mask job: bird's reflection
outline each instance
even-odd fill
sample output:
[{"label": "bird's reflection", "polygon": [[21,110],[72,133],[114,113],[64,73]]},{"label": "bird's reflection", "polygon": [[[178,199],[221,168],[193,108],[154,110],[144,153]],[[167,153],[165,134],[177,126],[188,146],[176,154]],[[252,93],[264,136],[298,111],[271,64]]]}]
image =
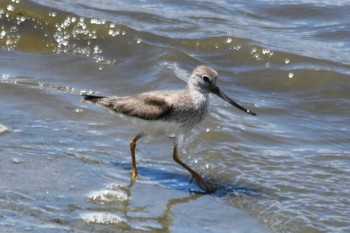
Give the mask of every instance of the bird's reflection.
[{"label": "bird's reflection", "polygon": [[[174,206],[194,200],[198,199],[203,195],[196,193],[191,193],[187,194],[183,197],[170,199],[166,202],[165,208],[161,215],[154,217],[138,217],[132,216],[135,210],[131,206],[130,200],[132,195],[132,189],[135,183],[135,179],[130,178],[130,183],[128,187],[128,191],[127,192],[128,198],[125,202],[124,210],[124,214],[125,218],[132,222],[154,222],[158,223],[161,227],[155,227],[149,226],[148,228],[153,231],[170,232],[170,228],[172,225],[172,210]],[[173,182],[168,183],[171,187]]]},{"label": "bird's reflection", "polygon": [[[108,212],[119,215],[126,221],[115,226],[119,230],[140,230],[140,228],[153,231],[169,232],[175,220],[171,219],[175,216],[176,211],[174,207],[179,205],[197,200],[205,196],[195,184],[189,184],[189,176],[178,171],[160,168],[153,166],[139,166],[140,177],[137,179],[130,178],[129,184],[125,185],[116,184],[115,186],[126,194],[126,198],[114,200],[110,202],[99,203],[93,202],[99,206],[89,209],[98,212]],[[210,185],[215,186],[215,191],[210,194],[220,198],[223,197],[237,197],[242,195],[251,196],[261,195],[261,192],[246,187],[220,182],[212,178],[205,178],[206,182],[210,182]],[[164,195],[161,193],[150,193],[149,190],[145,190],[145,193],[140,192],[140,187],[145,184],[145,180],[152,181],[156,181],[157,185],[164,187]],[[114,165],[130,171],[130,163],[114,163]],[[143,199],[142,195],[150,195],[154,196]],[[152,209],[149,209],[150,202],[158,202],[156,203],[151,203]],[[162,195],[162,198],[157,199],[158,195]],[[136,187],[139,183],[141,186]],[[170,197],[176,196],[175,199]]]}]

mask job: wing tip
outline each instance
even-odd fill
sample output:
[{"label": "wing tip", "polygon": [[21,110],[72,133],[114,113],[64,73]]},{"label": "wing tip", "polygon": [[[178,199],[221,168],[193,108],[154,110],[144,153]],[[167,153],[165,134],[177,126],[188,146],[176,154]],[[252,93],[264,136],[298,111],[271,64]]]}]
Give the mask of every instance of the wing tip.
[{"label": "wing tip", "polygon": [[94,104],[98,102],[99,99],[105,98],[104,96],[100,96],[85,94],[80,95],[83,96],[82,102],[94,103]]}]

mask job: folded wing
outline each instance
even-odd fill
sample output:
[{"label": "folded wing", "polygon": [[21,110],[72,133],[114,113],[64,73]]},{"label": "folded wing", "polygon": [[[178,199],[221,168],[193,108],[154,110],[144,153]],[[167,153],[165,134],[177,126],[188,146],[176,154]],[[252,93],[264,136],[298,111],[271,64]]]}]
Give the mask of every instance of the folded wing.
[{"label": "folded wing", "polygon": [[144,94],[127,97],[107,96],[103,96],[83,95],[84,97],[83,101],[86,102],[97,104],[117,113],[125,114],[126,115],[136,117],[147,120],[154,120],[159,119],[167,115],[171,110],[171,106],[166,99],[159,95],[154,95],[150,93],[146,93]]}]

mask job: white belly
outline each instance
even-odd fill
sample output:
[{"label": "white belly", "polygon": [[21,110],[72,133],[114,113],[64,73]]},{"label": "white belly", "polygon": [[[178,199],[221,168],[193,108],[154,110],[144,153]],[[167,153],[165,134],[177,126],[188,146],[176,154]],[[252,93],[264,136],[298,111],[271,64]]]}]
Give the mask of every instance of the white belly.
[{"label": "white belly", "polygon": [[180,134],[182,134],[187,130],[182,128],[179,124],[172,122],[168,122],[156,120],[144,120],[139,118],[133,117],[129,117],[121,114],[117,114],[119,117],[132,124],[140,131],[141,131],[147,135],[159,137],[174,137]]}]

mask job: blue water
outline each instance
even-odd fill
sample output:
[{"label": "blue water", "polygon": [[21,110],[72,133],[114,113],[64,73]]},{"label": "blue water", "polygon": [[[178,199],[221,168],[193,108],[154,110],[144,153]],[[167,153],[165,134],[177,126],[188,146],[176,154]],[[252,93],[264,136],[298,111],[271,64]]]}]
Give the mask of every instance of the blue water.
[{"label": "blue water", "polygon": [[[33,1],[15,0],[0,3],[0,159],[0,228],[5,232],[66,232],[70,231],[93,232],[289,232],[349,232],[350,137],[349,118],[350,61],[348,55],[350,51],[348,17],[350,5],[347,1],[190,1],[173,2],[161,1]],[[211,114],[204,122],[189,133],[180,152],[180,157],[195,170],[224,188],[211,195],[192,194],[187,191],[198,187],[188,183],[190,176],[171,159],[172,141],[165,138],[159,141],[147,138],[139,142],[136,152],[140,176],[135,183],[130,182],[130,162],[129,141],[137,134],[137,129],[103,110],[80,102],[80,93],[85,92],[107,95],[129,95],[146,91],[183,88],[188,76],[195,67],[201,64],[211,66],[219,72],[218,84],[227,95],[257,113],[257,117],[252,117],[237,110],[213,96],[211,100]]]}]

